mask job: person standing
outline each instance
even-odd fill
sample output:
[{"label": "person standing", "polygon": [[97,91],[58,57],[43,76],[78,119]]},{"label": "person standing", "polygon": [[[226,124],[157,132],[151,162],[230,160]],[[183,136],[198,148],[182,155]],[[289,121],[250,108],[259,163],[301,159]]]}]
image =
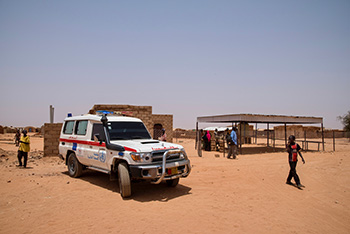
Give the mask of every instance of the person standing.
[{"label": "person standing", "polygon": [[15,145],[18,146],[19,146],[19,143],[21,136],[20,130],[17,130],[15,136]]},{"label": "person standing", "polygon": [[30,150],[30,140],[26,130],[24,130],[22,131],[23,135],[20,139],[19,144],[20,142],[18,153],[18,158],[19,164],[18,166],[22,167],[22,158],[24,158],[23,166],[25,169],[27,165],[28,153]]},{"label": "person standing", "polygon": [[220,145],[219,140],[220,136],[217,127],[214,132],[215,138],[215,143],[216,151],[220,151]]},{"label": "person standing", "polygon": [[227,159],[231,158],[231,154],[233,159],[236,159],[237,141],[236,129],[237,128],[233,127],[230,135],[229,130],[230,129],[227,129],[227,133],[226,138],[228,146],[229,149]]},{"label": "person standing", "polygon": [[211,135],[208,129],[206,134],[207,142],[207,149],[205,150],[210,151],[211,151]]},{"label": "person standing", "polygon": [[[206,151],[208,151],[209,145],[208,133],[207,132],[209,131],[203,133],[205,134],[202,136],[204,149]],[[210,138],[210,133],[209,136]]]},{"label": "person standing", "polygon": [[205,139],[205,134],[202,128],[200,131],[200,137],[201,145],[201,149],[204,149],[205,151],[205,141],[204,137]]},{"label": "person standing", "polygon": [[296,168],[298,159],[298,154],[299,154],[302,160],[303,164],[305,164],[305,161],[301,153],[301,147],[296,143],[295,142],[295,137],[296,136],[293,135],[289,136],[289,140],[287,146],[288,157],[289,161],[290,169],[289,174],[287,178],[286,184],[292,185],[291,179],[294,178],[294,180],[298,188],[301,188],[305,186],[301,185],[299,176],[298,175],[296,172]]},{"label": "person standing", "polygon": [[167,135],[164,128],[162,130],[162,134],[160,138],[160,141],[165,141],[166,143],[167,139]]}]

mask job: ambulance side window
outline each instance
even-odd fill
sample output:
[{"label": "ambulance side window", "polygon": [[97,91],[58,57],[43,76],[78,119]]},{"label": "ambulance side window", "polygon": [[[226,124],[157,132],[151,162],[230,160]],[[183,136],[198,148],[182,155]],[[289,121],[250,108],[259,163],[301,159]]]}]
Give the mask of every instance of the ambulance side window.
[{"label": "ambulance side window", "polygon": [[84,121],[77,121],[76,127],[75,130],[75,134],[78,135],[86,135],[88,121],[86,120],[82,120]]},{"label": "ambulance side window", "polygon": [[65,124],[63,132],[65,134],[71,134],[73,133],[74,121],[66,121]]},{"label": "ambulance side window", "polygon": [[94,140],[94,136],[95,134],[99,134],[100,138],[100,139],[105,140],[105,136],[103,126],[102,124],[94,123],[93,126],[92,131],[91,140]]}]

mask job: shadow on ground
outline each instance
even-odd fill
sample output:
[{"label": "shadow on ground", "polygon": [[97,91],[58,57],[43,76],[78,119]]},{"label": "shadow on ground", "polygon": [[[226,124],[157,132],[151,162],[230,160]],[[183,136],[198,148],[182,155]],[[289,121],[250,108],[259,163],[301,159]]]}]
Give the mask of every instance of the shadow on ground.
[{"label": "shadow on ground", "polygon": [[[175,187],[168,187],[164,181],[160,184],[156,185],[146,181],[132,182],[132,195],[128,200],[133,200],[141,202],[148,202],[155,201],[166,202],[173,199],[186,195],[190,195],[191,188],[183,185],[181,185],[181,178],[179,184]],[[90,170],[84,170],[82,176],[76,179],[83,180],[92,184],[109,190],[119,195],[119,188],[118,181],[109,181],[109,175],[102,173]],[[63,172],[63,174],[69,176],[67,171]]]},{"label": "shadow on ground", "polygon": [[[242,149],[242,153],[240,153],[240,149],[238,147],[237,152],[239,154],[243,154],[241,155],[250,154],[260,154],[264,153],[281,152],[285,152],[286,150],[286,149],[282,147],[278,147],[272,148],[274,147],[260,146],[256,146],[244,147],[243,145]],[[224,153],[221,151],[213,151],[215,150],[209,152],[213,152],[214,152],[219,155],[221,155]],[[228,149],[225,149],[225,155],[226,157],[228,153]],[[209,151],[201,151],[203,152],[207,152]]]},{"label": "shadow on ground", "polygon": [[[280,152],[285,152],[286,150],[285,148],[281,147],[274,147],[276,148],[270,147],[262,146],[259,146],[255,147],[242,147],[242,154],[258,154],[263,153]],[[239,148],[238,151],[239,153]]]}]

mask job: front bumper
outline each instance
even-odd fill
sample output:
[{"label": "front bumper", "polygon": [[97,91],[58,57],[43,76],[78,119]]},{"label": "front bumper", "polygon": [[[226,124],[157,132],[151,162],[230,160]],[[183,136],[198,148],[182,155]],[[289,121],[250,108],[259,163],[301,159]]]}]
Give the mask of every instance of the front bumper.
[{"label": "front bumper", "polygon": [[[153,180],[153,183],[158,184],[164,180],[170,180],[182,177],[186,177],[190,174],[191,168],[190,161],[189,161],[185,152],[181,151],[181,153],[185,155],[185,159],[179,161],[171,162],[166,162],[166,155],[172,153],[176,151],[172,150],[164,153],[163,157],[163,161],[158,164],[146,165],[129,165],[131,176],[134,179],[146,179]],[[175,173],[168,173],[173,172]]]}]

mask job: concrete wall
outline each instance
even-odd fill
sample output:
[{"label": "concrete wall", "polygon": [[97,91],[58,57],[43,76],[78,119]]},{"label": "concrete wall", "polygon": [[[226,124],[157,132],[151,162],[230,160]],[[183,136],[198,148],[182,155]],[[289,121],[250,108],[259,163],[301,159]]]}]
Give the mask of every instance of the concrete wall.
[{"label": "concrete wall", "polygon": [[57,156],[59,152],[58,151],[59,144],[60,132],[62,127],[62,123],[45,123],[44,126],[44,156]]},{"label": "concrete wall", "polygon": [[[321,138],[322,136],[322,132],[320,127],[312,126],[292,125],[287,125],[287,137],[291,136],[289,135],[293,135],[298,139],[303,139],[304,137],[305,131],[306,133],[306,138]],[[325,128],[324,133],[325,138],[332,138],[333,136],[333,130],[335,134],[335,138],[340,138],[345,137],[345,132],[341,130],[336,130],[326,129]],[[284,139],[285,135],[284,130],[284,126],[275,126],[274,129],[276,135],[276,139]]]},{"label": "concrete wall", "polygon": [[179,129],[175,129],[174,133],[173,134],[174,136],[172,137],[177,138],[183,138],[192,139],[196,139],[196,131],[194,130]]},{"label": "concrete wall", "polygon": [[152,129],[152,138],[153,136],[153,126],[156,124],[161,124],[162,126],[166,131],[167,137],[167,141],[169,142],[173,142],[173,115],[167,115],[153,114],[152,117],[152,124],[153,122]]}]

